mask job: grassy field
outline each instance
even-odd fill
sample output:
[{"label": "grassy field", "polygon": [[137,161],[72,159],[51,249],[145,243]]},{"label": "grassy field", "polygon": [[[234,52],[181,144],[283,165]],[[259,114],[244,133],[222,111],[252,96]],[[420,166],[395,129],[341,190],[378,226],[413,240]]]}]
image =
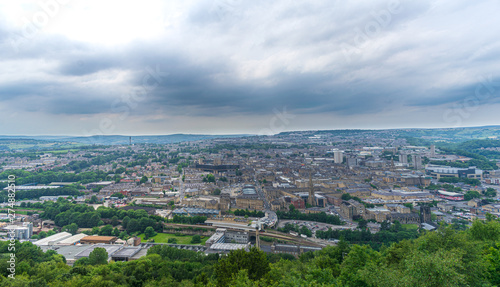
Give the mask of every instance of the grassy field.
[{"label": "grassy field", "polygon": [[32,211],[42,211],[42,213],[44,209],[38,208],[31,208],[25,207],[15,206],[14,209],[24,210],[29,211],[27,210]]},{"label": "grassy field", "polygon": [[[191,245],[192,236],[188,235],[182,235],[178,236],[174,234],[162,233],[158,233],[156,236],[152,237],[155,241],[155,243],[168,243],[168,239],[171,238],[176,238],[177,240],[177,244],[187,244]],[[206,241],[207,241],[209,237],[203,236],[201,238],[201,243],[199,244],[192,244],[195,245],[204,245]],[[144,234],[141,234],[137,237],[140,237],[142,242],[146,241],[148,240],[144,240]]]},{"label": "grassy field", "polygon": [[[15,214],[20,214],[27,215],[28,211],[15,210]],[[8,212],[8,209],[0,209],[5,212],[1,212],[5,214],[9,213]],[[34,213],[33,211],[32,213]]]},{"label": "grassy field", "polygon": [[416,224],[402,224],[402,226],[406,229],[410,229],[408,230],[414,229],[418,229],[418,225]]},{"label": "grassy field", "polygon": [[63,149],[59,150],[50,150],[46,151],[46,153],[59,154],[65,154],[69,152],[77,152],[80,150],[76,149]]},{"label": "grassy field", "polygon": [[79,143],[66,143],[62,144],[57,142],[48,142],[48,143],[40,141],[12,141],[4,140],[0,142],[0,143],[12,150],[19,150],[36,148],[36,152],[41,153],[45,152],[49,153],[58,154],[62,153],[64,154],[70,151],[74,152],[75,151],[79,151],[78,147],[85,146],[85,144]]}]

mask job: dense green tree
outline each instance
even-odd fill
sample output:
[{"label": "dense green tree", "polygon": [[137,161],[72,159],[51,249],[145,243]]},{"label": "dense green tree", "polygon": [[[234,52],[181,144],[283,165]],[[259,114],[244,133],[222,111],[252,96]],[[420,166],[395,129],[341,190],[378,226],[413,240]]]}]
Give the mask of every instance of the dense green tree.
[{"label": "dense green tree", "polygon": [[500,243],[496,243],[495,247],[491,247],[487,250],[485,258],[487,263],[487,276],[491,283],[497,286],[500,286]]},{"label": "dense green tree", "polygon": [[464,196],[464,200],[470,200],[474,198],[480,198],[481,196],[479,192],[474,190],[470,190],[466,192]]},{"label": "dense green tree", "polygon": [[379,257],[379,254],[367,246],[353,245],[350,251],[346,256],[341,265],[341,272],[340,276],[341,280],[345,282],[349,282],[353,285],[358,286],[362,286],[366,285],[364,278],[359,272],[361,269],[372,262],[376,261]]},{"label": "dense green tree", "polygon": [[125,231],[121,231],[123,232],[120,232],[118,237],[123,240],[127,239],[129,237],[127,232]]},{"label": "dense green tree", "polygon": [[124,197],[124,195],[122,193],[118,192],[113,194],[112,193],[111,197],[115,197],[121,199],[125,198]]},{"label": "dense green tree", "polygon": [[40,231],[42,232],[38,232],[40,233],[38,234],[40,239],[42,239],[46,237],[47,237],[47,233],[44,231]]},{"label": "dense green tree", "polygon": [[141,230],[141,226],[139,225],[139,221],[137,219],[133,218],[134,219],[130,219],[130,221],[128,223],[126,228],[127,232],[127,233],[131,234],[133,233]]},{"label": "dense green tree", "polygon": [[180,223],[191,224],[204,223],[207,219],[207,217],[205,216],[182,216],[174,215],[173,220],[174,223]]},{"label": "dense green tree", "polygon": [[361,229],[366,229],[367,227],[368,222],[366,220],[362,219],[361,218],[358,222],[358,228]]},{"label": "dense green tree", "polygon": [[154,230],[153,227],[149,226],[145,229],[144,233],[145,235],[145,239],[148,239],[155,236],[157,234]]},{"label": "dense green tree", "polygon": [[100,221],[100,217],[98,213],[92,213],[92,214],[88,220],[88,223],[86,227],[94,227],[98,226]]},{"label": "dense green tree", "polygon": [[[458,223],[448,224],[442,223],[436,231],[420,231],[407,229],[398,222],[382,224],[382,231],[372,234],[366,230],[317,230],[316,237],[341,239],[336,246],[328,246],[319,251],[302,253],[298,260],[287,254],[266,254],[253,248],[248,252],[242,250],[234,251],[227,255],[210,254],[173,248],[166,245],[155,245],[148,249],[148,255],[135,261],[106,263],[108,255],[98,251],[87,258],[79,259],[72,268],[65,263],[65,259],[54,250],[43,251],[38,247],[29,242],[15,242],[16,252],[16,280],[8,279],[8,260],[0,260],[0,286],[217,286],[495,286],[500,285],[500,221],[488,213],[485,221],[474,221],[470,227],[466,221],[457,228]],[[74,204],[61,198],[58,202],[26,203],[27,208],[34,207],[43,209],[42,217],[64,224],[62,229],[69,230],[70,225],[88,224],[89,218],[95,215],[107,222],[127,217],[127,223],[138,223],[137,232],[155,230],[163,221],[142,211],[127,211],[101,207],[97,210],[83,204]],[[0,241],[0,258],[10,257],[9,241]],[[292,207],[286,215],[299,217],[303,216]],[[179,217],[178,221],[196,222],[200,219]],[[289,224],[283,228],[300,231],[300,226]],[[242,214],[250,216],[253,211],[241,210]],[[116,234],[119,229],[113,228],[111,234]],[[128,233],[122,232],[121,237],[126,238]],[[94,231],[99,231],[99,227],[94,227]],[[316,216],[324,219],[323,215]]]},{"label": "dense green tree", "polygon": [[195,235],[192,237],[191,244],[197,244],[201,243],[201,239],[200,235]]},{"label": "dense green tree", "polygon": [[221,258],[215,268],[215,272],[217,280],[218,286],[229,286],[232,277],[236,275],[241,270],[248,270],[248,278],[253,281],[258,280],[267,274],[270,269],[269,263],[264,252],[254,247],[252,247],[249,252],[241,249],[239,250],[231,251],[227,257]]},{"label": "dense green tree", "polygon": [[496,220],[482,221],[477,220],[473,222],[469,232],[473,239],[484,241],[500,241],[500,222]]},{"label": "dense green tree", "polygon": [[325,212],[315,213],[302,213],[294,208],[289,211],[285,212],[278,210],[276,213],[279,219],[284,219],[301,220],[321,222],[330,224],[339,225],[345,224],[338,216],[326,214]]},{"label": "dense green tree", "polygon": [[113,228],[112,225],[107,225],[103,227],[102,227],[99,232],[99,235],[106,236],[111,236],[113,232]]},{"label": "dense green tree", "polygon": [[107,264],[108,262],[108,254],[105,248],[97,247],[89,254],[88,261],[90,265],[96,265]]},{"label": "dense green tree", "polygon": [[122,221],[122,225],[125,229],[127,227],[130,220],[130,217],[129,216],[125,216],[126,217],[123,217]]},{"label": "dense green tree", "polygon": [[120,167],[115,170],[115,174],[121,174],[125,172],[126,171],[125,167]]},{"label": "dense green tree", "polygon": [[211,183],[210,182],[214,183],[215,181],[215,176],[212,174],[208,174],[207,176],[203,178],[203,182],[207,182]]},{"label": "dense green tree", "polygon": [[90,204],[94,204],[98,203],[98,199],[96,195],[93,195],[89,201]]},{"label": "dense green tree", "polygon": [[62,231],[66,231],[74,235],[76,234],[78,229],[78,225],[76,223],[72,223],[68,225],[67,225],[62,228]]},{"label": "dense green tree", "polygon": [[302,226],[299,231],[299,233],[305,235],[309,237],[312,237],[312,233],[306,226]]},{"label": "dense green tree", "polygon": [[116,215],[112,217],[111,220],[111,225],[113,226],[117,226],[119,223],[118,218]]},{"label": "dense green tree", "polygon": [[491,197],[495,197],[497,194],[496,190],[493,188],[487,188],[487,189],[484,193],[485,196]]}]

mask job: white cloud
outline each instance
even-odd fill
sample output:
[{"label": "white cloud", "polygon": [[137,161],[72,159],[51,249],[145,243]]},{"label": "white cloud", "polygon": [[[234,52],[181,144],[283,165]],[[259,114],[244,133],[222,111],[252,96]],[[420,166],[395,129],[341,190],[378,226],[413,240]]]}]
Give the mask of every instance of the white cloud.
[{"label": "white cloud", "polygon": [[[237,0],[191,1],[67,1],[43,0],[39,2],[27,1],[3,1],[0,5],[0,106],[0,120],[10,121],[13,113],[21,118],[15,125],[0,125],[0,133],[33,132],[33,124],[52,123],[46,132],[78,134],[81,129],[93,130],[103,118],[124,118],[112,108],[112,104],[140,88],[148,69],[158,67],[168,75],[141,101],[134,104],[125,119],[115,120],[117,133],[136,133],[144,129],[151,133],[185,132],[236,131],[258,131],[275,108],[286,107],[304,120],[292,124],[287,128],[314,128],[315,124],[322,128],[363,127],[391,127],[401,123],[411,126],[430,126],[443,117],[443,112],[473,94],[481,76],[500,80],[498,45],[499,23],[495,14],[500,5],[495,1],[478,2],[460,1],[375,1],[357,2],[335,1],[241,1]],[[472,124],[494,124],[495,115],[488,108],[478,115],[479,107],[495,104],[495,96],[477,103],[478,108],[462,122]]]}]

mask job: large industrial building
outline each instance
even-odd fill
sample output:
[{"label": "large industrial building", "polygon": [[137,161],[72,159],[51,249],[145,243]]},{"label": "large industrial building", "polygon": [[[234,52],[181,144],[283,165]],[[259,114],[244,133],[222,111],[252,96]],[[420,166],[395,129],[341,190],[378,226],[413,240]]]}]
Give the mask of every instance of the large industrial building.
[{"label": "large industrial building", "polygon": [[9,237],[11,237],[18,240],[26,240],[30,239],[33,234],[33,224],[30,222],[23,222],[23,224],[21,225],[8,225],[2,228],[3,230],[8,232],[9,233]]},{"label": "large industrial building", "polygon": [[432,165],[427,165],[425,169],[427,174],[437,179],[450,177],[465,178],[482,179],[483,170],[479,169],[475,167],[462,168],[458,168],[446,166]]},{"label": "large industrial building", "polygon": [[213,244],[220,243],[229,243],[244,244],[248,244],[249,240],[249,233],[245,231],[232,230],[228,230],[225,228],[217,228],[215,233],[205,242],[205,246],[209,247]]},{"label": "large industrial building", "polygon": [[172,212],[173,215],[186,216],[205,216],[209,218],[211,218],[216,217],[220,215],[220,210],[215,209],[197,208],[187,207],[183,207],[177,209]]},{"label": "large industrial building", "polygon": [[221,252],[225,253],[233,250],[242,249],[249,250],[249,233],[245,231],[229,230],[222,228],[218,228],[214,234],[205,242],[205,246],[208,248],[208,252]]},{"label": "large industrial building", "polygon": [[41,246],[49,246],[54,245],[65,239],[72,237],[72,234],[67,232],[62,232],[55,234],[39,240],[33,243],[34,245]]},{"label": "large industrial building", "polygon": [[425,199],[433,199],[434,195],[430,193],[426,192],[411,192],[400,190],[385,191],[383,190],[374,190],[371,195],[372,197],[384,200],[392,200]]},{"label": "large industrial building", "polygon": [[459,201],[464,200],[464,194],[452,192],[448,192],[443,190],[439,190],[438,193],[439,197],[450,200]]},{"label": "large industrial building", "polygon": [[254,186],[250,185],[245,185],[242,190],[241,194],[236,197],[236,203],[237,207],[241,208],[257,210],[262,210],[264,206],[264,202],[263,201],[257,193],[256,189]]}]

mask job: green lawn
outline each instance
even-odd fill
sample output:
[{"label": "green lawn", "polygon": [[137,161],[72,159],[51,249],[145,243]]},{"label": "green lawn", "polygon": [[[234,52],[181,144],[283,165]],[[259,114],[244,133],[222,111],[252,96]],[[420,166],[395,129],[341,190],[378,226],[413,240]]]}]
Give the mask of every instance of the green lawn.
[{"label": "green lawn", "polygon": [[[171,238],[176,238],[177,240],[177,244],[187,244],[191,245],[191,242],[192,236],[188,235],[184,235],[178,236],[174,234],[162,233],[158,233],[156,236],[152,237],[155,241],[155,243],[168,243],[168,239]],[[209,237],[205,236],[206,237],[202,236],[201,239],[201,243],[199,244],[193,244],[196,245],[204,245],[206,241],[207,241]],[[144,234],[141,234],[137,236],[140,237],[142,242],[148,241],[144,239]]]},{"label": "green lawn", "polygon": [[[27,215],[28,211],[14,210],[15,215],[16,214],[20,214]],[[6,214],[8,213],[8,209],[2,209],[0,210],[4,212],[0,212]]]},{"label": "green lawn", "polygon": [[35,211],[42,211],[43,213],[44,209],[36,208],[31,208],[25,207],[15,206],[14,209],[28,210]]},{"label": "green lawn", "polygon": [[418,225],[416,224],[402,224],[402,225],[404,228],[409,230],[414,229],[418,229]]}]

